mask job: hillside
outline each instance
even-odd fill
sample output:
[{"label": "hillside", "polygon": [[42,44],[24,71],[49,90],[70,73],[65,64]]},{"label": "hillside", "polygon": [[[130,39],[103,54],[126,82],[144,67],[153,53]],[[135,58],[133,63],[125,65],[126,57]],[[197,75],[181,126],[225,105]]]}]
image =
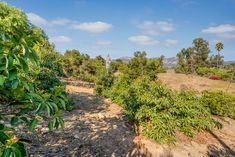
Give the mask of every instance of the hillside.
[{"label": "hillside", "polygon": [[[229,84],[229,82],[227,82],[220,80],[211,80],[205,77],[203,77],[196,75],[188,75],[176,73],[175,74],[174,70],[168,70],[167,73],[163,73],[159,74],[158,75],[159,80],[171,88],[177,90],[186,89],[188,88],[196,90],[200,92],[205,90],[209,90],[209,91],[213,90],[217,90],[226,91]],[[235,83],[230,84],[230,88],[228,90],[229,93],[235,94]]]}]

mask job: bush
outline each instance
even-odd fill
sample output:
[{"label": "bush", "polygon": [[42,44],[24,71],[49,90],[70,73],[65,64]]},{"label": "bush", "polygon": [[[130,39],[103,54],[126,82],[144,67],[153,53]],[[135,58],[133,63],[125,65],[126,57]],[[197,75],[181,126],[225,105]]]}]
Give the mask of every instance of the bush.
[{"label": "bush", "polygon": [[[193,91],[183,91],[178,93],[169,89],[158,82],[152,81],[149,76],[145,76],[139,77],[135,80],[131,80],[129,76],[123,75],[113,81],[113,85],[106,96],[110,98],[115,102],[122,105],[125,111],[124,112],[130,119],[136,121],[141,127],[143,134],[158,142],[163,143],[171,143],[175,141],[175,134],[178,130],[182,132],[189,136],[195,135],[197,131],[203,130],[207,130],[212,129],[215,125],[210,113],[202,104],[201,106],[200,96]],[[104,89],[99,86],[98,85],[99,89]],[[103,91],[98,93],[102,95]]]},{"label": "bush", "polygon": [[208,130],[213,128],[214,124],[213,120],[209,113],[200,103],[199,98],[194,92],[190,91],[184,91],[180,93],[176,93],[172,91],[166,87],[157,82],[149,82],[145,80],[139,80],[139,85],[135,85],[138,97],[138,103],[140,104],[140,108],[136,114],[136,118],[140,124],[143,128],[143,134],[161,143],[169,143],[174,142],[175,138],[175,134],[178,130],[189,136],[194,136],[197,131],[204,130]]},{"label": "bush", "polygon": [[201,99],[201,101],[202,105],[206,107],[213,115],[217,115],[221,116],[228,117],[235,119],[235,97],[231,95],[220,91],[221,92],[211,92],[205,91],[207,92],[203,92]]},{"label": "bush", "polygon": [[99,95],[108,96],[107,94],[107,90],[109,90],[112,86],[114,78],[111,73],[104,73],[104,74],[99,76],[95,84],[96,84],[94,91],[95,91],[95,94],[101,96]]},{"label": "bush", "polygon": [[233,76],[232,75],[232,74],[228,72],[229,71],[223,69],[213,68],[202,67],[200,68],[199,68],[196,70],[197,74],[201,76],[205,76],[209,77],[214,76],[221,78],[221,79],[226,81],[231,80]]}]

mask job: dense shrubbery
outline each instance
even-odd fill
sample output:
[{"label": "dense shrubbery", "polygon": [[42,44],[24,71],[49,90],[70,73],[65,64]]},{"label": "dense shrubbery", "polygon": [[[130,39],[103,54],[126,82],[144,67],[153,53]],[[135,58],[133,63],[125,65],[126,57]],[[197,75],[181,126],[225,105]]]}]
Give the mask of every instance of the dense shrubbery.
[{"label": "dense shrubbery", "polygon": [[[58,128],[59,126],[63,126],[63,120],[61,116],[61,110],[67,109],[70,101],[66,94],[63,86],[57,78],[61,74],[61,70],[57,60],[49,60],[58,57],[58,54],[54,52],[53,46],[51,46],[42,30],[30,24],[26,18],[26,15],[16,8],[11,7],[4,3],[0,3],[0,33],[1,31],[0,40],[0,119],[2,120],[0,124],[0,153],[2,157],[15,156],[17,157],[22,156],[26,156],[26,154],[23,143],[28,140],[18,138],[15,136],[16,132],[15,127],[19,124],[28,126],[29,130],[33,130],[37,125],[37,124],[47,120],[49,129]],[[7,125],[9,123],[13,126],[8,129]]]},{"label": "dense shrubbery", "polygon": [[[123,74],[114,79],[113,84],[110,89],[110,85],[99,83],[96,92],[109,98],[114,102],[121,105],[124,109],[125,114],[132,120],[136,121],[139,125],[143,134],[161,143],[170,143],[175,141],[175,134],[178,130],[189,136],[194,136],[198,131],[205,130],[209,130],[219,124],[212,119],[212,114],[215,115],[228,116],[234,119],[235,102],[234,97],[228,95],[222,92],[205,92],[201,95],[193,91],[183,91],[179,92],[173,91],[160,83],[152,80],[149,76],[141,76],[135,79],[131,79],[128,75],[123,75]],[[100,81],[105,83],[109,78],[102,77]],[[101,93],[99,89],[105,89]]]},{"label": "dense shrubbery", "polygon": [[209,111],[214,115],[218,115],[220,116],[229,117],[235,119],[235,96],[233,96],[229,94],[220,91],[218,92],[203,92],[201,100],[202,105],[203,105],[210,110]]},{"label": "dense shrubbery", "polygon": [[216,68],[200,67],[202,68],[198,68],[196,71],[197,74],[201,76],[205,76],[209,77],[213,76],[217,76],[221,79],[227,81],[233,79],[233,78],[232,74],[228,72],[228,70]]},{"label": "dense shrubbery", "polygon": [[127,75],[132,79],[134,79],[142,75],[148,75],[152,80],[157,78],[156,77],[157,73],[164,72],[165,72],[165,70],[162,63],[160,58],[149,58],[145,57],[147,56],[146,52],[136,51],[133,58],[129,60],[128,65],[127,63],[125,67],[122,66],[120,70],[123,73]]},{"label": "dense shrubbery", "polygon": [[79,79],[80,80],[90,82],[95,82],[96,78],[102,73],[105,71],[105,60],[100,56],[95,57],[97,58],[90,58],[90,56],[86,54],[81,54],[79,51],[75,50],[67,50],[63,56],[62,57],[61,63],[62,65],[63,71],[66,77],[75,77]]},{"label": "dense shrubbery", "polygon": [[107,73],[102,74],[99,76],[98,77],[98,78],[95,84],[96,84],[95,89],[95,94],[101,96],[101,95],[106,96],[107,94],[106,92],[112,87],[114,76],[113,78],[112,74],[107,72]]},{"label": "dense shrubbery", "polygon": [[232,73],[227,70],[223,69],[213,68],[201,67],[203,68],[198,68],[196,71],[198,75],[203,76],[211,77],[212,76],[217,76],[221,79],[226,81],[235,80],[235,78]]}]

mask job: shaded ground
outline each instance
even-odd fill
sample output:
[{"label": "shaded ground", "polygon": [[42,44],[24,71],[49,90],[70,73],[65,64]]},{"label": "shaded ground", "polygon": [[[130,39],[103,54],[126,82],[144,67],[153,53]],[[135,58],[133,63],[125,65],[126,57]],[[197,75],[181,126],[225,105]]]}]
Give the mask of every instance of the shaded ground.
[{"label": "shaded ground", "polygon": [[[163,73],[159,74],[158,75],[159,80],[168,86],[176,90],[178,90],[186,88],[190,88],[202,92],[200,91],[209,90],[217,90],[226,91],[229,84],[230,83],[225,81],[219,80],[212,80],[205,77],[201,77],[196,75],[188,75],[176,73],[175,74],[174,70],[168,70],[167,73]],[[235,83],[232,83],[229,88],[228,92],[229,92],[235,95]]]},{"label": "shaded ground", "polygon": [[64,130],[57,130],[53,132],[49,132],[46,130],[40,130],[43,132],[37,136],[35,135],[31,135],[34,139],[33,145],[28,148],[31,155],[37,157],[37,156],[44,157],[52,156],[67,157],[106,157],[124,157],[126,156],[131,157],[140,156],[134,143],[133,140],[136,135],[134,131],[125,118],[122,116],[120,107],[111,103],[103,98],[97,97],[92,94],[92,89],[73,86],[68,85],[67,90],[71,95],[73,97],[77,107],[77,109],[71,112],[64,113],[65,126]]}]

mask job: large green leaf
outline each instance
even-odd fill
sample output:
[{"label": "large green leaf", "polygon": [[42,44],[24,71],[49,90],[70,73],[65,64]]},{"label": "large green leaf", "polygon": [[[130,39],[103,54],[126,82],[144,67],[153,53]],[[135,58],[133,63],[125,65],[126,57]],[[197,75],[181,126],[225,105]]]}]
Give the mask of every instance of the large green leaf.
[{"label": "large green leaf", "polygon": [[33,119],[30,124],[29,127],[30,132],[31,131],[37,126],[38,122],[38,120],[37,119]]},{"label": "large green leaf", "polygon": [[0,86],[2,86],[3,85],[5,81],[5,77],[2,75],[0,75]]},{"label": "large green leaf", "polygon": [[10,157],[11,153],[11,149],[9,148],[5,148],[3,151],[3,152],[1,156],[2,157]]},{"label": "large green leaf", "polygon": [[12,80],[16,79],[17,75],[17,70],[15,69],[13,69],[9,71],[9,75],[8,79],[11,80]]},{"label": "large green leaf", "polygon": [[11,118],[11,125],[13,125],[13,126],[17,124],[18,122],[18,117],[15,116]]}]

